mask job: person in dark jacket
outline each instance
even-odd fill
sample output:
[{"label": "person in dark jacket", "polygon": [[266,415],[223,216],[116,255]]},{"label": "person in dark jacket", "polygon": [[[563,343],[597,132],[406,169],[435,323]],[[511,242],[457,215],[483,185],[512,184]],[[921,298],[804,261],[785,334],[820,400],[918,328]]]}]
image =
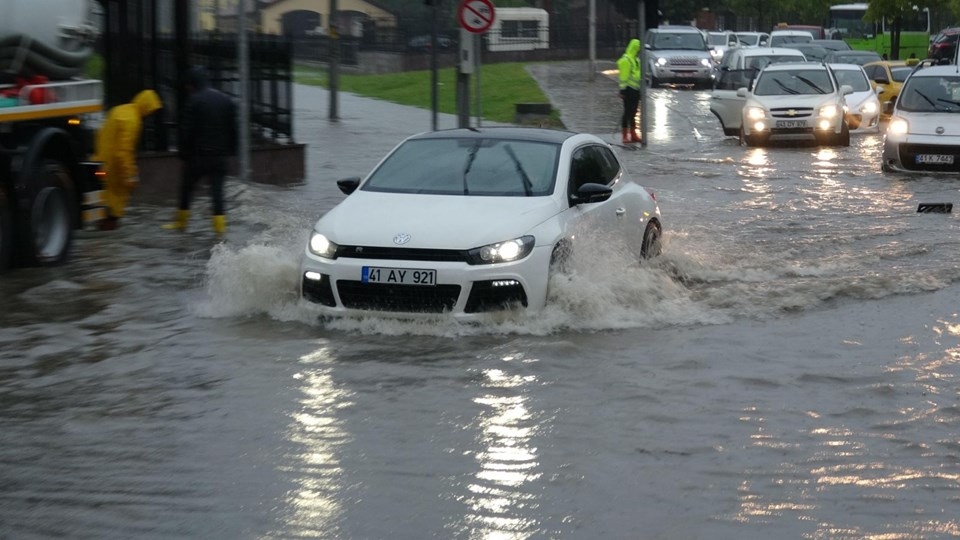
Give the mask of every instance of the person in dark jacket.
[{"label": "person in dark jacket", "polygon": [[182,177],[179,192],[179,207],[174,221],[163,226],[167,229],[186,231],[189,219],[191,199],[196,185],[204,178],[208,180],[213,208],[212,227],[218,235],[226,232],[224,196],[224,183],[229,157],[236,154],[238,136],[237,115],[237,106],[232,98],[210,86],[207,70],[198,67],[191,70],[188,79],[189,98],[184,109],[180,133],[179,154],[183,164]]}]

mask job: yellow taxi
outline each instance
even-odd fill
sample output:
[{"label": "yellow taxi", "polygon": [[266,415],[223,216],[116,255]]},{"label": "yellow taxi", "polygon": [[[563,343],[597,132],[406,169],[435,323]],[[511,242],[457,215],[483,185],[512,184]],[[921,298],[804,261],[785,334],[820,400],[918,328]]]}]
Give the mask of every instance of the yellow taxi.
[{"label": "yellow taxi", "polygon": [[877,94],[881,105],[881,120],[889,120],[890,116],[886,104],[893,101],[898,96],[904,81],[918,63],[919,59],[912,58],[905,60],[888,60],[872,62],[862,65],[875,91],[879,86],[883,89]]}]

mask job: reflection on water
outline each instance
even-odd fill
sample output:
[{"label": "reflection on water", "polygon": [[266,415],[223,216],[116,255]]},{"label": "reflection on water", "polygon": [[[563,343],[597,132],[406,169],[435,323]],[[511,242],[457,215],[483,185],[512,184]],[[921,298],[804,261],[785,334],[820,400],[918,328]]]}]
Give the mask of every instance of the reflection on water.
[{"label": "reflection on water", "polygon": [[[475,454],[481,469],[475,474],[475,481],[468,486],[471,495],[466,502],[471,509],[466,521],[474,531],[470,538],[490,540],[528,538],[536,532],[539,523],[524,509],[537,506],[537,495],[525,491],[526,485],[540,478],[537,449],[532,446],[531,439],[538,429],[536,416],[527,407],[526,388],[537,382],[534,376],[511,375],[502,369],[486,369],[483,373],[483,387],[486,392],[473,399],[483,410],[478,420],[481,432],[478,444],[481,449]],[[504,362],[517,361],[516,357],[508,356],[503,358]]]},{"label": "reflection on water", "polygon": [[300,384],[303,395],[299,403],[301,409],[291,414],[291,421],[288,427],[288,439],[300,450],[283,461],[287,465],[281,468],[298,486],[287,495],[285,503],[290,513],[282,525],[280,536],[296,532],[294,536],[315,537],[335,537],[335,524],[343,510],[342,480],[344,472],[340,464],[341,448],[349,443],[351,438],[344,428],[344,421],[337,412],[350,405],[349,395],[335,385],[325,364],[333,355],[328,349],[322,348],[301,358],[305,368],[293,376]]}]

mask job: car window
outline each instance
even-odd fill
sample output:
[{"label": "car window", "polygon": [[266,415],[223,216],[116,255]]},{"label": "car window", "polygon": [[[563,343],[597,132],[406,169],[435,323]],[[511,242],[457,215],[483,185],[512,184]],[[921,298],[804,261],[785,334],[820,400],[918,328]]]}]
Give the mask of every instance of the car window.
[{"label": "car window", "polygon": [[786,71],[779,70],[762,72],[759,76],[753,93],[760,96],[825,94],[833,92],[833,86],[828,73],[824,70],[796,70]]},{"label": "car window", "polygon": [[713,46],[724,46],[728,44],[727,34],[717,33],[709,33],[709,44]]},{"label": "car window", "polygon": [[747,59],[745,67],[759,70],[770,64],[786,62],[801,62],[807,59],[801,54],[799,55],[780,55],[758,56],[752,56]]},{"label": "car window", "polygon": [[914,77],[906,84],[901,92],[898,103],[899,108],[906,111],[927,112],[947,112],[960,113],[960,76],[952,77],[941,77],[929,76],[927,77]]},{"label": "car window", "polygon": [[847,69],[838,69],[834,71],[839,85],[847,85],[851,86],[854,92],[870,91],[871,86],[864,73],[859,70]]},{"label": "car window", "polygon": [[704,38],[699,33],[671,33],[659,32],[654,34],[651,47],[655,49],[694,50],[705,50],[706,47]]},{"label": "car window", "polygon": [[812,41],[813,37],[808,34],[803,34],[801,35],[772,35],[769,41],[769,46],[774,47],[783,46],[787,44],[806,43]]},{"label": "car window", "polygon": [[560,145],[540,142],[477,138],[449,139],[427,139],[407,140],[387,157],[360,188],[366,191],[429,194],[480,196],[542,196],[552,194]]},{"label": "car window", "polygon": [[575,150],[571,158],[569,186],[569,195],[573,195],[583,185],[587,183],[611,184],[618,176],[620,171],[619,163],[609,149],[596,145],[588,145]]},{"label": "car window", "polygon": [[879,78],[886,79],[890,79],[882,66],[878,65],[873,65],[869,66],[863,66],[868,76],[871,80],[875,80]]},{"label": "car window", "polygon": [[744,69],[742,70],[732,70],[721,72],[715,88],[719,90],[737,90],[744,87],[749,88],[752,81],[758,71],[757,69]]},{"label": "car window", "polygon": [[909,75],[913,70],[913,67],[896,67],[891,69],[891,74],[894,81],[903,83]]}]

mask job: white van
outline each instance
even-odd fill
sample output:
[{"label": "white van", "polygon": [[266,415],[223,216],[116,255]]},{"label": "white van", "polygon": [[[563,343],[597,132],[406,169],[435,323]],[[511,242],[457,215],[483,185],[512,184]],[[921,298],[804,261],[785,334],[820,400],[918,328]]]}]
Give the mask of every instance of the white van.
[{"label": "white van", "polygon": [[541,8],[496,8],[494,22],[486,35],[487,41],[487,50],[492,51],[519,51],[549,48],[549,13]]}]

